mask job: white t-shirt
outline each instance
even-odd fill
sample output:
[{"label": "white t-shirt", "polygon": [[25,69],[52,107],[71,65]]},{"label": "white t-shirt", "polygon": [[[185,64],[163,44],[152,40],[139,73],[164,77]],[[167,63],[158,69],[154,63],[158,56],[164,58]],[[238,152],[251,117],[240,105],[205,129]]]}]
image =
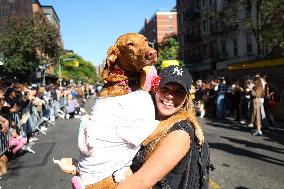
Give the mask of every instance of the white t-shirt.
[{"label": "white t-shirt", "polygon": [[82,181],[86,185],[98,182],[107,177],[112,175],[116,171],[130,165],[135,155],[138,151],[142,142],[146,139],[148,135],[152,133],[158,125],[159,121],[155,120],[155,111],[152,99],[149,93],[141,90],[142,91],[136,91],[122,96],[102,98],[99,98],[93,108],[93,111],[91,117],[93,127],[91,127],[95,136],[94,146],[91,155],[80,154],[78,167]]}]

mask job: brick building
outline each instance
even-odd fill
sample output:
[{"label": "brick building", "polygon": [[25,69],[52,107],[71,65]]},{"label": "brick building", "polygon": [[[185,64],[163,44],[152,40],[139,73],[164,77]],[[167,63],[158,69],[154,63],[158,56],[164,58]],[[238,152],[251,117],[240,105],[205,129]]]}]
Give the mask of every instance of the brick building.
[{"label": "brick building", "polygon": [[31,16],[32,14],[32,6],[33,0],[1,0],[0,3],[0,32],[3,32],[4,28],[4,18],[12,14],[16,14],[22,16]]},{"label": "brick building", "polygon": [[139,32],[147,37],[150,43],[152,43],[156,48],[158,43],[159,44],[167,34],[175,33],[176,35],[177,31],[177,15],[175,9],[170,10],[172,11],[159,11],[154,14],[150,19],[145,19],[144,26]]}]

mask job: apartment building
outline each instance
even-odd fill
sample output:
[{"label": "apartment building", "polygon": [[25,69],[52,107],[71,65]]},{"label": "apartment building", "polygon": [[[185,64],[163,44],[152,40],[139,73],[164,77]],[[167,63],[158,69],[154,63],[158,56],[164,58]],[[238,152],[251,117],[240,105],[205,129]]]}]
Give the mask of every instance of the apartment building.
[{"label": "apartment building", "polygon": [[167,34],[177,33],[177,14],[174,8],[170,11],[161,11],[163,10],[158,11],[149,19],[145,19],[144,26],[140,31],[139,33],[140,33],[147,37],[150,43],[152,43],[154,47],[158,47],[157,46],[163,39]]},{"label": "apartment building", "polygon": [[33,0],[1,0],[0,3],[0,32],[3,32],[4,28],[4,18],[12,14],[16,14],[22,16],[31,16],[32,14],[32,4]]},{"label": "apartment building", "polygon": [[[203,77],[209,74],[223,73],[228,68],[230,64],[254,60],[256,53],[256,44],[255,39],[249,31],[246,22],[241,22],[232,29],[234,30],[226,31],[222,30],[222,25],[219,24],[217,14],[228,6],[227,0],[177,0],[177,6],[176,4],[178,19],[178,33],[180,44],[179,56],[197,77]],[[241,11],[237,14],[241,18],[245,15]]]},{"label": "apartment building", "polygon": [[43,12],[47,18],[50,23],[60,30],[60,21],[58,16],[56,12],[53,7],[54,6],[46,5],[42,5],[41,7],[43,11]]}]

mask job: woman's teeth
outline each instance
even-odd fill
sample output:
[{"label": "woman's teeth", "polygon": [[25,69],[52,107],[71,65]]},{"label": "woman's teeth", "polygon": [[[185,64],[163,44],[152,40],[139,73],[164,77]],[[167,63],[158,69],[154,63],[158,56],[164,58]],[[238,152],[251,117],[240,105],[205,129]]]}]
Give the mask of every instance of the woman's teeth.
[{"label": "woman's teeth", "polygon": [[163,100],[162,103],[167,106],[173,106],[173,103]]}]

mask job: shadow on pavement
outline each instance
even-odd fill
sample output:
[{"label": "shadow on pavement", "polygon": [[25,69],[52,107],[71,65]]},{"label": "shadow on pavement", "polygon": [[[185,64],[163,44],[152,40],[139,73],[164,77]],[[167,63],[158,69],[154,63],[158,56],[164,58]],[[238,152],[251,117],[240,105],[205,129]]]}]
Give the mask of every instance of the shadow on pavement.
[{"label": "shadow on pavement", "polygon": [[[238,131],[243,132],[250,134],[253,128],[250,128],[235,121],[230,120],[228,119],[222,120],[208,119],[207,124],[212,126],[226,129]],[[276,129],[263,129],[263,136],[260,137],[265,137],[264,141],[265,140],[273,142],[277,142],[280,144],[284,145],[284,129],[282,128],[278,128]]]},{"label": "shadow on pavement", "polygon": [[284,166],[284,160],[282,160],[272,157],[262,154],[257,153],[241,148],[239,148],[229,144],[219,143],[210,143],[210,148],[221,150],[235,155],[248,157],[256,159],[274,164],[282,166]]},{"label": "shadow on pavement", "polygon": [[246,147],[257,148],[273,152],[277,153],[284,154],[284,148],[277,148],[264,144],[259,143],[255,143],[248,141],[243,140],[229,137],[222,136],[221,138],[227,139],[228,141],[239,144],[245,145]]}]

